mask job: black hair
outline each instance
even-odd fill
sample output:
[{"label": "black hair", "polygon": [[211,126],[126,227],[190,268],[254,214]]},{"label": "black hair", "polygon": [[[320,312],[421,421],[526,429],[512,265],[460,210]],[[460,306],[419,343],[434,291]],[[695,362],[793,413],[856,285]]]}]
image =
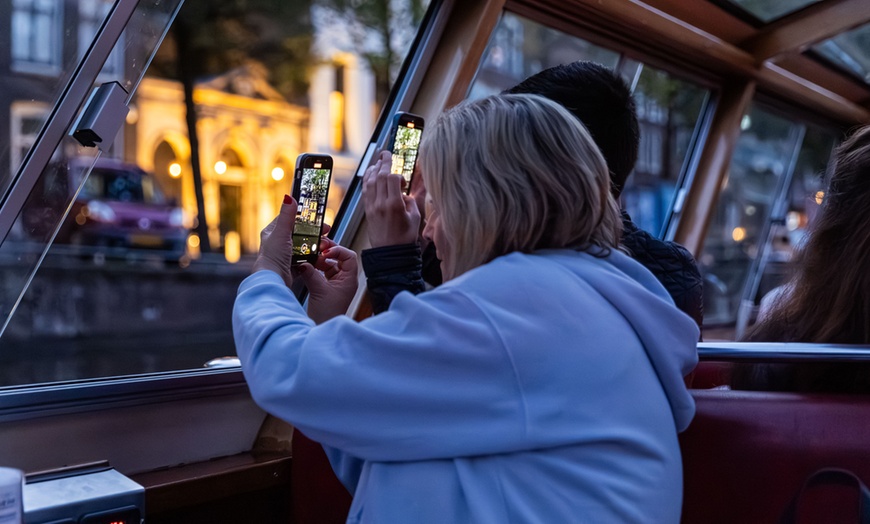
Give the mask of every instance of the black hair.
[{"label": "black hair", "polygon": [[605,159],[610,173],[613,196],[618,197],[637,160],[639,141],[639,129],[635,103],[628,85],[610,69],[597,63],[586,61],[577,61],[547,69],[533,75],[512,88],[505,90],[504,94],[537,94],[559,103],[570,111],[585,125]]}]

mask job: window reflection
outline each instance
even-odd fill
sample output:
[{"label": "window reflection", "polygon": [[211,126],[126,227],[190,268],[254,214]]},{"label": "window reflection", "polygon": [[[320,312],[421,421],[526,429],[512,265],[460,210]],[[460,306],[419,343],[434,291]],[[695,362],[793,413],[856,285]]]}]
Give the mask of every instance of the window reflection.
[{"label": "window reflection", "polygon": [[700,124],[702,112],[710,91],[674,77],[666,72],[632,61],[626,60],[622,68],[623,72],[631,71],[634,82],[634,95],[637,106],[640,135],[638,158],[633,174],[629,177],[621,197],[623,207],[638,227],[658,236],[662,236],[671,212],[675,192],[682,176],[684,164],[688,156],[696,127]]},{"label": "window reflection", "polygon": [[499,23],[492,37],[484,56],[483,61],[468,95],[470,99],[482,98],[500,92],[517,84],[529,76],[550,67],[579,60],[587,60],[596,62],[611,68],[616,68],[620,58],[619,54],[583,40],[510,13],[505,13]]},{"label": "window reflection", "polygon": [[[93,162],[92,151],[62,145],[16,225],[15,237],[0,247],[0,260],[18,270],[15,281],[23,281],[67,204],[73,202],[53,244],[5,332],[0,353],[0,386],[7,385],[197,368],[214,358],[234,354],[230,323],[232,304],[238,284],[248,273],[258,246],[260,230],[276,215],[284,194],[291,192],[296,156],[305,151],[328,153],[335,158],[334,179],[325,216],[330,223],[371,136],[377,117],[429,2],[414,0],[348,4],[330,1],[242,2],[235,0],[187,0],[141,81],[139,76],[163,30],[169,12],[141,10],[123,35],[123,68],[108,62],[100,79],[117,79],[129,90],[138,85],[124,128],[85,181],[84,174]],[[50,107],[48,99],[43,106],[20,106],[17,119],[18,161],[35,136],[29,132]],[[95,31],[107,4],[99,0],[81,0],[76,6],[83,32]],[[81,31],[54,31],[71,50],[83,50]],[[25,259],[17,255],[25,248],[34,253]],[[9,297],[0,296],[5,312]]]},{"label": "window reflection", "polygon": [[819,2],[821,0],[728,0],[744,9],[763,22],[767,23],[797,11],[811,4]]},{"label": "window reflection", "polygon": [[0,99],[0,189],[0,196],[7,191],[22,161],[37,137],[52,106],[64,88],[80,57],[75,50],[89,46],[105,16],[105,10],[92,11],[83,7],[94,3],[98,0],[82,0],[82,10],[78,9],[79,1],[39,0],[13,0],[0,10],[0,15],[7,18],[6,26],[11,28],[7,45],[0,47],[0,79],[4,86]]},{"label": "window reflection", "polygon": [[799,245],[823,197],[823,179],[834,142],[834,133],[785,118],[755,105],[742,120],[742,132],[732,159],[730,172],[724,184],[708,230],[703,253],[699,259],[705,286],[705,340],[734,340],[754,321],[761,298],[782,282],[786,275],[788,262]]},{"label": "window reflection", "polygon": [[787,191],[772,213],[769,232],[759,265],[759,269],[755,271],[747,293],[750,298],[741,303],[742,312],[738,314],[737,337],[741,336],[747,327],[755,322],[762,300],[788,278],[789,264],[804,241],[809,227],[812,223],[824,199],[827,171],[831,165],[831,157],[835,142],[835,132],[809,125],[804,136]]},{"label": "window reflection", "polygon": [[13,0],[12,26],[12,57],[14,62],[13,66],[20,68],[44,68],[48,73],[56,70],[60,65],[63,16],[63,3],[56,0]]},{"label": "window reflection", "polygon": [[823,57],[842,69],[854,75],[866,83],[870,84],[870,45],[870,25],[865,25],[850,31],[846,32],[813,46],[812,49]]}]

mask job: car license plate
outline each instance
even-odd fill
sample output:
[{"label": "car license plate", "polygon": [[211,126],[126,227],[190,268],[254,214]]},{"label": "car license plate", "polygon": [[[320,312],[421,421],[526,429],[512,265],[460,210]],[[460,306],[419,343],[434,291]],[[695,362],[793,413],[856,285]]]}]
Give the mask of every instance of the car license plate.
[{"label": "car license plate", "polygon": [[140,234],[138,235],[130,235],[130,244],[136,246],[155,247],[163,245],[163,239],[158,235],[148,235]]}]

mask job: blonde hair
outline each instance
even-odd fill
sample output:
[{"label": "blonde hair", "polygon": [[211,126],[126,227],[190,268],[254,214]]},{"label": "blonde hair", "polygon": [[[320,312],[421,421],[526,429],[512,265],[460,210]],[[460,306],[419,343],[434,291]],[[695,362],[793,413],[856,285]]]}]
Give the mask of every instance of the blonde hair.
[{"label": "blonde hair", "polygon": [[421,145],[421,167],[430,196],[440,207],[442,228],[451,245],[444,260],[447,277],[452,278],[503,255],[516,251],[527,253],[550,248],[591,249],[596,255],[617,248],[622,228],[617,205],[611,194],[609,174],[604,159],[583,124],[560,105],[540,96],[524,95],[499,95],[463,103],[443,113],[427,131]]}]

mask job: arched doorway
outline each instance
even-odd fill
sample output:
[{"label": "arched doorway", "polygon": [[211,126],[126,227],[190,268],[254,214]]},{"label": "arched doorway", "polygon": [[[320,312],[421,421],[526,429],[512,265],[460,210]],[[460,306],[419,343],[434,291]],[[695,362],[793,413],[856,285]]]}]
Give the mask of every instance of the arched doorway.
[{"label": "arched doorway", "polygon": [[243,229],[243,187],[246,182],[245,167],[238,152],[230,146],[223,148],[214,167],[214,171],[217,175],[218,219],[217,227],[219,236],[218,249],[222,250],[229,261],[237,261],[241,251],[241,240]]},{"label": "arched doorway", "polygon": [[181,163],[176,152],[168,142],[162,141],[157,147],[154,154],[154,171],[162,189],[168,198],[174,199],[178,203],[182,202],[182,183],[184,172],[184,168]]}]

